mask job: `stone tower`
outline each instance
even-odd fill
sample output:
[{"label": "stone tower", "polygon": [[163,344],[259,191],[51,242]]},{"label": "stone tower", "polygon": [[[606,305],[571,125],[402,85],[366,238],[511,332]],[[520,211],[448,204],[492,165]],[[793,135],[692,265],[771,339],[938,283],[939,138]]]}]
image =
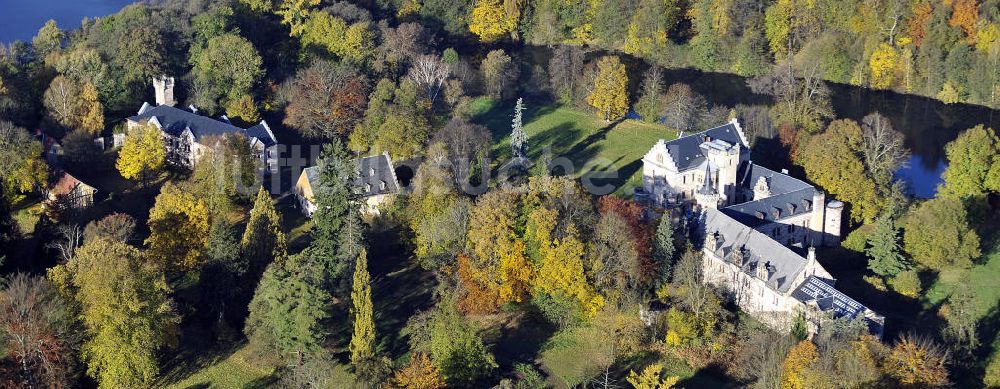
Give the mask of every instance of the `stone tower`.
[{"label": "stone tower", "polygon": [[810,216],[809,225],[811,232],[810,240],[806,242],[808,246],[818,246],[823,245],[824,239],[824,233],[826,228],[825,221],[825,204],[826,204],[824,192],[817,189],[814,191],[812,200],[810,204]]},{"label": "stone tower", "polygon": [[707,160],[717,168],[717,182],[716,189],[723,202],[727,204],[731,204],[735,197],[735,191],[737,176],[737,171],[740,164],[740,145],[736,144],[731,144],[722,140],[711,139],[707,135],[700,147],[706,150]]},{"label": "stone tower", "polygon": [[835,246],[840,243],[842,218],[844,206],[843,202],[835,200],[826,205],[824,236],[824,244],[827,246]]},{"label": "stone tower", "polygon": [[709,164],[706,164],[703,183],[695,192],[695,200],[702,208],[708,208],[717,209],[722,199],[719,192],[716,188]]},{"label": "stone tower", "polygon": [[155,99],[156,105],[168,105],[172,106],[176,104],[174,97],[174,78],[163,75],[152,79],[155,95]]}]

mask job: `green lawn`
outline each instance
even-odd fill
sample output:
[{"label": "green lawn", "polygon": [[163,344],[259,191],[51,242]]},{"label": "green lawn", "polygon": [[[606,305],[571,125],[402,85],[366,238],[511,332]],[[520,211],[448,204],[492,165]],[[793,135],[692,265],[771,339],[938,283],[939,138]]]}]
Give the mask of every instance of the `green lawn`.
[{"label": "green lawn", "polygon": [[[529,158],[535,160],[547,149],[551,149],[553,159],[563,155],[572,163],[574,170],[571,175],[577,177],[593,172],[605,172],[617,176],[594,181],[599,184],[611,183],[619,194],[627,195],[631,193],[628,189],[641,185],[641,157],[660,139],[673,139],[678,134],[664,126],[628,119],[614,123],[609,123],[588,112],[569,107],[550,105],[538,106],[529,101],[525,103],[523,116],[524,128],[528,135]],[[472,103],[473,121],[490,129],[494,138],[494,154],[501,162],[510,156],[509,137],[513,112],[513,103],[481,98]]]},{"label": "green lawn", "polygon": [[188,376],[176,382],[164,384],[164,387],[174,389],[201,388],[261,388],[268,387],[273,384],[272,375],[275,369],[263,369],[246,362],[246,348],[242,347],[226,357],[213,361],[209,364],[194,371]]},{"label": "green lawn", "polygon": [[985,262],[968,269],[952,269],[941,271],[935,283],[928,288],[925,294],[926,305],[933,306],[939,304],[949,296],[957,285],[964,283],[969,286],[974,293],[977,304],[977,310],[981,318],[985,316],[1000,305],[1000,288],[997,281],[1000,277],[1000,244],[996,244],[989,250],[984,249]]}]

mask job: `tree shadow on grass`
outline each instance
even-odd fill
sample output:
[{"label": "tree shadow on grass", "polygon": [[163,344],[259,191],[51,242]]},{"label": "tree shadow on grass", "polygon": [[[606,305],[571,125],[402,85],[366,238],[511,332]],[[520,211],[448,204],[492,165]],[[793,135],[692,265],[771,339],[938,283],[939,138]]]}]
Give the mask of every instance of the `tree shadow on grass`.
[{"label": "tree shadow on grass", "polygon": [[532,364],[540,355],[543,346],[559,328],[545,320],[536,310],[528,308],[523,314],[514,316],[510,320],[503,323],[498,327],[490,331],[495,338],[495,344],[493,348],[493,352],[501,371],[512,371],[515,363],[527,363]]}]

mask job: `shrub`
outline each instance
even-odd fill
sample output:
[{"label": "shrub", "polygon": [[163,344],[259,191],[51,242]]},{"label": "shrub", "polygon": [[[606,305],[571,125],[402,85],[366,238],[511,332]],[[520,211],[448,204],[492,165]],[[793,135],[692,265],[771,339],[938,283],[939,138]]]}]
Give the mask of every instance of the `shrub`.
[{"label": "shrub", "polygon": [[921,290],[921,285],[919,277],[916,271],[911,270],[909,271],[901,272],[895,277],[889,280],[889,284],[893,290],[902,295],[913,298],[916,298],[919,294]]}]

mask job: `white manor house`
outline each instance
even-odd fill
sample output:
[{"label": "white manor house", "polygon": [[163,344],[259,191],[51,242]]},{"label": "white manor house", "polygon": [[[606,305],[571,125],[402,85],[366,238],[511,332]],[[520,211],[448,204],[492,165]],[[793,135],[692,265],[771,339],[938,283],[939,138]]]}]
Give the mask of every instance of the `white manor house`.
[{"label": "white manor house", "polygon": [[749,144],[738,122],[734,119],[730,123],[669,141],[659,140],[643,158],[643,187],[639,195],[658,208],[684,209],[692,212],[704,226],[703,267],[704,281],[720,288],[744,310],[778,331],[788,331],[794,319],[800,315],[805,318],[811,332],[815,333],[825,319],[845,317],[864,320],[873,334],[881,336],[885,318],[835,289],[833,277],[816,261],[815,246],[836,246],[840,240],[843,203],[826,197],[822,191],[784,172],[777,172],[755,164],[751,161]]}]

